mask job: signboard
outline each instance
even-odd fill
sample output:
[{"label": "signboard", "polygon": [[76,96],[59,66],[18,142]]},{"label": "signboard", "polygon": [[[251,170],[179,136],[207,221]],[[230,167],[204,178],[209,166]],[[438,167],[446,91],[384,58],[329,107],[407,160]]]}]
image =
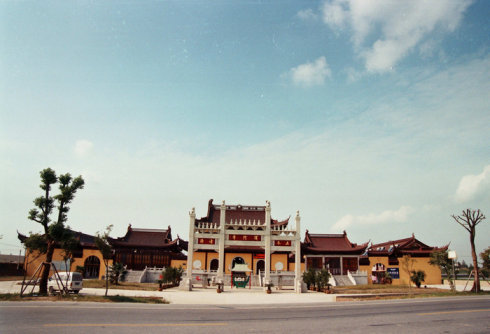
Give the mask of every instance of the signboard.
[{"label": "signboard", "polygon": [[291,246],[291,240],[275,240],[274,242],[274,246]]},{"label": "signboard", "polygon": [[211,238],[198,238],[198,243],[201,244],[209,244],[214,245],[215,243],[215,239]]},{"label": "signboard", "polygon": [[230,235],[229,236],[229,240],[234,241],[261,241],[261,235],[238,235],[232,234]]},{"label": "signboard", "polygon": [[399,279],[399,268],[387,268],[387,272],[391,277],[393,279]]}]

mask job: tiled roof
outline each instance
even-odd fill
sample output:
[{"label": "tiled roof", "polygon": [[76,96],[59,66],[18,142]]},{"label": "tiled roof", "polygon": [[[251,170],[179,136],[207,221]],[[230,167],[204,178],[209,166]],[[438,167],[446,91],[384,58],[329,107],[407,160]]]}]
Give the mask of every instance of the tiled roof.
[{"label": "tiled roof", "polygon": [[381,243],[373,244],[369,247],[368,251],[370,256],[387,256],[398,253],[399,254],[418,254],[416,255],[425,254],[429,255],[429,254],[435,251],[440,251],[447,250],[448,245],[441,247],[435,247],[429,246],[423,243],[414,237],[413,233],[411,237],[390,241]]},{"label": "tiled roof", "polygon": [[310,234],[308,230],[305,232],[305,237],[303,245],[304,252],[307,254],[310,253],[340,254],[344,253],[355,254],[362,254],[368,246],[368,242],[363,244],[359,245],[350,242],[345,231],[343,234]]},{"label": "tiled roof", "polygon": [[[253,224],[254,222],[259,225],[264,225],[266,220],[266,213],[265,215],[266,206],[244,205],[236,204],[238,205],[226,205],[225,219],[226,223],[235,222],[249,223]],[[208,210],[207,215],[196,220],[196,224],[203,222],[216,224],[218,227],[220,224],[221,210],[221,206],[213,204],[213,199],[210,199],[208,203]],[[280,221],[271,218],[271,226],[283,226],[288,224],[290,218]]]},{"label": "tiled roof", "polygon": [[170,226],[166,229],[151,229],[133,228],[129,225],[126,235],[122,237],[112,240],[111,243],[115,246],[143,247],[164,247],[168,246],[173,243],[171,239],[171,230]]}]

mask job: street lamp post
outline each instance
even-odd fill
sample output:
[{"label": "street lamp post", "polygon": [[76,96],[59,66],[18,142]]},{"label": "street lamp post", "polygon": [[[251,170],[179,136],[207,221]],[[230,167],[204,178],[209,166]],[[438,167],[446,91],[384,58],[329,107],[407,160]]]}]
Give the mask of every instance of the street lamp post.
[{"label": "street lamp post", "polygon": [[453,281],[453,285],[451,288],[451,290],[455,290],[456,283],[455,268],[455,264],[454,262],[457,257],[456,251],[453,250],[448,252],[448,258],[452,260],[452,267]]}]

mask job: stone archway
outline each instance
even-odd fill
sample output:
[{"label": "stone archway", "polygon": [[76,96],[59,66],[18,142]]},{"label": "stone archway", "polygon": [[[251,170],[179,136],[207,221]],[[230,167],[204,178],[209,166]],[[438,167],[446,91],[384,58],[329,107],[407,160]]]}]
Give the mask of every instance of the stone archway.
[{"label": "stone archway", "polygon": [[100,261],[98,257],[94,256],[90,256],[85,260],[84,265],[84,278],[99,278],[100,268]]}]

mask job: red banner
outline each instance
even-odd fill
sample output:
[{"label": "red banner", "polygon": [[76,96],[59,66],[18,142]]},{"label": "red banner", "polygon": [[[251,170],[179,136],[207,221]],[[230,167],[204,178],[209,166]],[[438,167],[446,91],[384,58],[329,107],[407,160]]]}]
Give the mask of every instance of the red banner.
[{"label": "red banner", "polygon": [[229,235],[229,240],[232,241],[261,241],[261,235]]},{"label": "red banner", "polygon": [[274,242],[274,246],[291,246],[291,240],[275,240]]},{"label": "red banner", "polygon": [[214,245],[215,243],[215,239],[211,238],[198,238],[198,243],[201,244],[210,244]]}]

